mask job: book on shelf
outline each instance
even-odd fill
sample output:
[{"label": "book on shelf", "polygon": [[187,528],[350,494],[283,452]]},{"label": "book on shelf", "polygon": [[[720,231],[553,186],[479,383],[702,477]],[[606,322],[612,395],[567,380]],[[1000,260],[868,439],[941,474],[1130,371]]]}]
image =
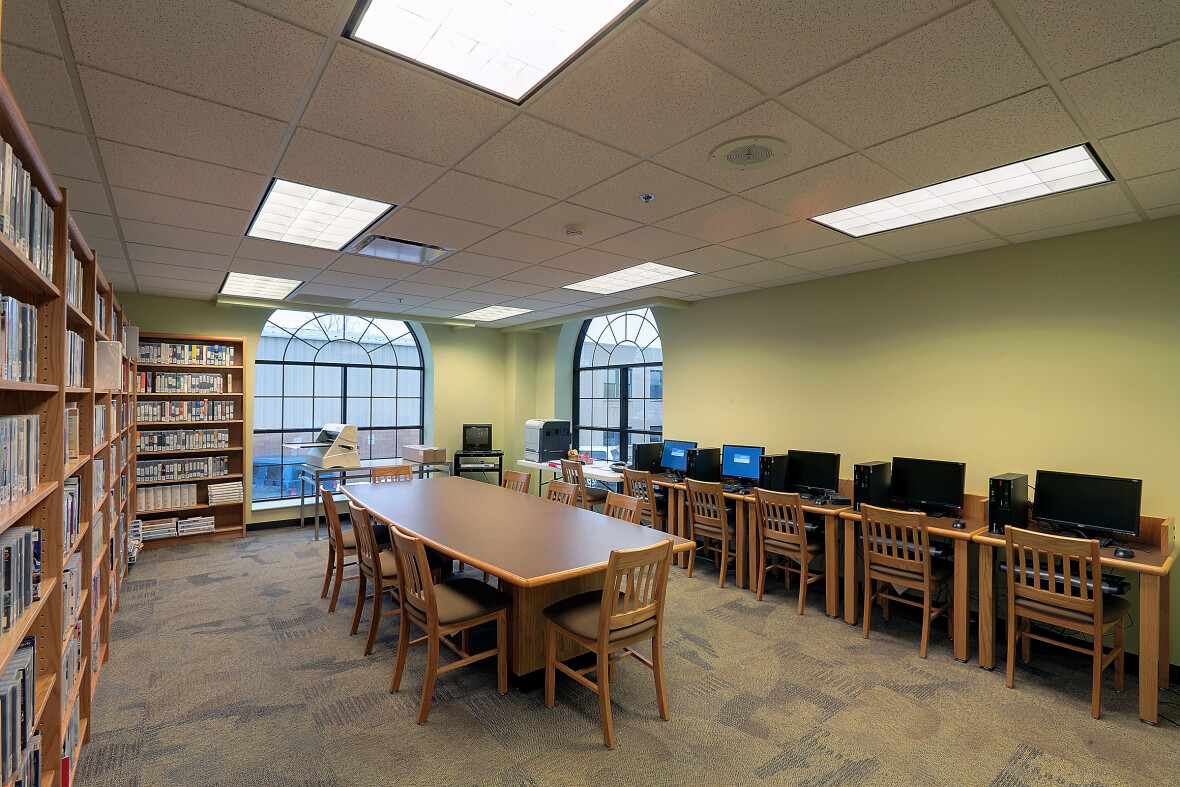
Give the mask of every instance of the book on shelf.
[{"label": "book on shelf", "polygon": [[144,520],[140,522],[140,538],[143,542],[164,538],[175,537],[177,533],[178,520],[175,516],[157,520]]},{"label": "book on shelf", "polygon": [[180,536],[202,534],[215,532],[215,524],[214,517],[210,516],[197,516],[177,521],[177,534]]},{"label": "book on shelf", "polygon": [[136,401],[137,423],[162,422],[210,422],[234,420],[235,404],[232,400],[214,400],[205,399],[201,400]]},{"label": "book on shelf", "polygon": [[65,423],[66,457],[67,462],[77,459],[80,455],[80,412],[75,402],[65,407]]},{"label": "book on shelf", "polygon": [[41,560],[42,532],[41,528],[34,528],[32,535],[32,585],[31,589],[33,602],[41,599],[41,590],[42,568]]},{"label": "book on shelf", "polygon": [[122,391],[123,384],[122,345],[118,342],[98,340],[95,344],[95,376],[94,389],[104,391]]},{"label": "book on shelf", "polygon": [[40,417],[35,415],[0,416],[0,505],[14,502],[37,488],[40,476]]},{"label": "book on shelf", "polygon": [[104,544],[104,540],[102,537],[105,525],[105,516],[102,510],[96,512],[91,524],[93,535],[91,539],[92,549],[92,560],[96,561]]},{"label": "book on shelf", "polygon": [[0,583],[2,583],[2,596],[0,602],[0,630],[7,633],[20,617],[33,604],[33,526],[22,526],[8,529],[0,537]]},{"label": "book on shelf", "polygon": [[197,484],[179,484],[177,485],[168,485],[137,487],[136,492],[137,500],[136,511],[143,512],[164,509],[191,507],[197,507]]},{"label": "book on shelf", "polygon": [[127,561],[129,565],[135,563],[139,552],[143,545],[142,528],[142,520],[135,518],[128,523],[127,540]]},{"label": "book on shelf", "polygon": [[217,344],[202,344],[182,342],[152,341],[139,341],[138,362],[145,363],[215,366],[234,366],[234,350],[232,346]]},{"label": "book on shelf", "polygon": [[137,372],[137,390],[141,393],[193,393],[208,394],[232,392],[232,379],[221,374],[198,373],[150,372]]},{"label": "book on shelf", "polygon": [[36,683],[36,645],[34,636],[24,637],[13,656],[0,672],[0,698],[3,702],[5,712],[0,712],[0,737],[3,741],[3,759],[2,776],[6,783],[21,773],[35,734],[34,730]]},{"label": "book on shelf", "polygon": [[213,504],[239,502],[243,502],[243,483],[240,481],[235,481],[208,485],[206,490],[209,504]]},{"label": "book on shelf", "polygon": [[47,278],[52,278],[54,212],[32,183],[31,176],[9,143],[4,142],[0,157],[0,212],[0,230],[13,244]]},{"label": "book on shelf", "polygon": [[0,295],[0,379],[15,382],[37,383],[38,316],[36,307],[21,302],[13,297]]},{"label": "book on shelf", "polygon": [[77,539],[80,527],[81,496],[81,478],[75,474],[63,482],[63,555],[68,554]]},{"label": "book on shelf", "polygon": [[93,444],[96,448],[107,441],[107,414],[108,406],[105,404],[95,404],[94,409],[93,432]]},{"label": "book on shelf", "polygon": [[63,640],[68,637],[77,620],[85,580],[82,571],[82,556],[75,552],[63,569],[62,583],[63,593],[62,599],[63,625],[62,635]]},{"label": "book on shelf", "polygon": [[91,462],[93,470],[92,485],[92,493],[91,507],[97,506],[105,492],[107,478],[106,469],[106,459],[99,457],[94,457]]},{"label": "book on shelf", "polygon": [[229,429],[190,429],[183,430],[140,431],[137,436],[136,450],[141,453],[187,450],[229,449]]},{"label": "book on shelf", "polygon": [[82,262],[78,257],[74,249],[70,246],[67,258],[66,296],[68,301],[80,311],[83,307],[83,277]]},{"label": "book on shelf", "polygon": [[136,459],[136,482],[140,483],[183,480],[193,478],[217,477],[229,474],[229,456],[217,457],[190,457],[181,459],[149,460]]},{"label": "book on shelf", "polygon": [[85,343],[82,337],[73,331],[67,330],[67,352],[66,383],[67,387],[79,388],[84,387],[84,373]]},{"label": "book on shelf", "polygon": [[108,311],[106,298],[101,294],[96,294],[96,304],[95,325],[98,331],[105,334],[107,333],[107,315]]}]

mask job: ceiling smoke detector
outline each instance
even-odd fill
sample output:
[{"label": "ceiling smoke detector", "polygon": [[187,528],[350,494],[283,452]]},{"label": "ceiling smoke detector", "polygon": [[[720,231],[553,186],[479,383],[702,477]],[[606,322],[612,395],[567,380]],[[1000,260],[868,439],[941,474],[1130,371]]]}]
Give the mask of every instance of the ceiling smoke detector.
[{"label": "ceiling smoke detector", "polygon": [[584,227],[576,224],[570,224],[565,227],[565,233],[567,237],[574,238],[582,238],[584,231]]},{"label": "ceiling smoke detector", "polygon": [[710,160],[714,165],[724,169],[743,171],[775,165],[789,154],[790,146],[786,141],[771,137],[746,137],[728,141],[715,148],[710,154]]}]

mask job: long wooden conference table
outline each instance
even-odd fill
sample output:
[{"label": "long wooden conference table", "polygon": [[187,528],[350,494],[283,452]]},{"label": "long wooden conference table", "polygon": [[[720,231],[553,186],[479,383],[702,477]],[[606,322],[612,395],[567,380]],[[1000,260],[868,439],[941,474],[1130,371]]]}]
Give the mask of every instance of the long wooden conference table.
[{"label": "long wooden conference table", "polygon": [[[400,483],[347,483],[341,491],[379,520],[412,533],[438,551],[497,577],[500,588],[514,600],[509,615],[509,668],[519,677],[544,667],[544,607],[587,590],[601,590],[611,550],[644,547],[672,538],[675,552],[688,551],[691,541],[596,513],[460,477],[437,477]],[[575,656],[582,650],[566,640],[558,658]]]}]

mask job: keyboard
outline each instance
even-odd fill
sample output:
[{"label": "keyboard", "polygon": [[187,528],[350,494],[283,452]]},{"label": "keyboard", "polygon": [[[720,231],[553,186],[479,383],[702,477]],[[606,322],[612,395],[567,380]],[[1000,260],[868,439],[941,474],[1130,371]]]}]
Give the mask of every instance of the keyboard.
[{"label": "keyboard", "polygon": [[[1103,574],[1101,578],[1101,592],[1110,595],[1124,595],[1129,591],[1130,582],[1123,577],[1112,574]],[[1050,577],[1048,564],[1041,564],[1038,569],[1042,581],[1047,582]],[[1063,572],[1053,571],[1053,578],[1059,589],[1064,583],[1065,579]],[[1070,575],[1071,585],[1074,589],[1080,588],[1081,583],[1079,578],[1075,575]],[[1007,562],[1002,560],[998,565],[1001,574],[1007,574]],[[1089,592],[1093,593],[1093,583],[1088,571],[1086,583]],[[1031,566],[1025,566],[1025,576],[1031,578],[1032,572]]]},{"label": "keyboard", "polygon": [[740,494],[744,493],[744,489],[743,485],[734,483],[722,483],[722,489],[724,493],[735,494]]}]

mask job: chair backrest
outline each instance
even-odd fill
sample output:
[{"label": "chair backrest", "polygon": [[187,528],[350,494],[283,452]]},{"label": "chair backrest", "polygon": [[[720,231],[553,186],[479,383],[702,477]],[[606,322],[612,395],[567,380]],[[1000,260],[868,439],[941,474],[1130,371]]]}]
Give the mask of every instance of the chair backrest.
[{"label": "chair backrest", "polygon": [[606,641],[611,631],[641,623],[654,617],[661,625],[667,583],[673,550],[673,541],[669,539],[648,547],[625,550],[612,550],[607,567],[600,614],[598,638],[600,642]]},{"label": "chair backrest", "polygon": [[718,482],[705,482],[687,479],[689,514],[690,525],[703,525],[720,528],[725,533],[729,528],[722,484]]},{"label": "chair backrest", "polygon": [[549,500],[569,505],[577,505],[577,488],[575,485],[553,479],[547,486],[546,498]]},{"label": "chair backrest", "polygon": [[413,467],[410,465],[390,465],[392,466],[374,467],[371,472],[371,480],[374,482],[413,481]]},{"label": "chair backrest", "polygon": [[1020,598],[1083,614],[1101,623],[1103,614],[1101,586],[1100,546],[1097,540],[1075,538],[1046,534],[1009,526],[1006,530],[1005,540],[1008,596],[1010,605]]},{"label": "chair backrest", "polygon": [[390,529],[397,567],[400,596],[404,604],[407,603],[433,624],[438,620],[437,607],[431,570],[423,541],[406,533],[393,524]]},{"label": "chair backrest", "polygon": [[528,493],[532,475],[529,473],[509,470],[504,472],[501,487],[519,492]]},{"label": "chair backrest", "polygon": [[922,575],[927,582],[930,576],[930,559],[928,527],[926,514],[871,506],[862,504],[861,509],[863,539],[866,565],[875,564]]},{"label": "chair backrest", "polygon": [[342,540],[342,530],[333,493],[324,485],[320,485],[320,491],[325,520],[328,522],[328,531],[329,537],[333,544],[339,544]]},{"label": "chair backrest", "polygon": [[640,524],[640,511],[642,501],[637,498],[612,492],[608,492],[603,512],[607,516],[616,518],[636,525]]},{"label": "chair backrest", "polygon": [[380,575],[380,571],[375,569],[378,564],[378,556],[379,551],[368,510],[349,499],[348,505],[352,527],[356,537],[358,560],[361,570],[372,575]]},{"label": "chair backrest", "polygon": [[779,492],[757,488],[754,493],[755,501],[756,521],[762,537],[796,544],[802,549],[806,550],[806,537],[801,496],[797,493]]},{"label": "chair backrest", "polygon": [[655,519],[654,490],[651,473],[647,471],[638,471],[627,468],[623,470],[623,491],[628,496],[638,498],[641,502],[640,512],[654,523]]}]

